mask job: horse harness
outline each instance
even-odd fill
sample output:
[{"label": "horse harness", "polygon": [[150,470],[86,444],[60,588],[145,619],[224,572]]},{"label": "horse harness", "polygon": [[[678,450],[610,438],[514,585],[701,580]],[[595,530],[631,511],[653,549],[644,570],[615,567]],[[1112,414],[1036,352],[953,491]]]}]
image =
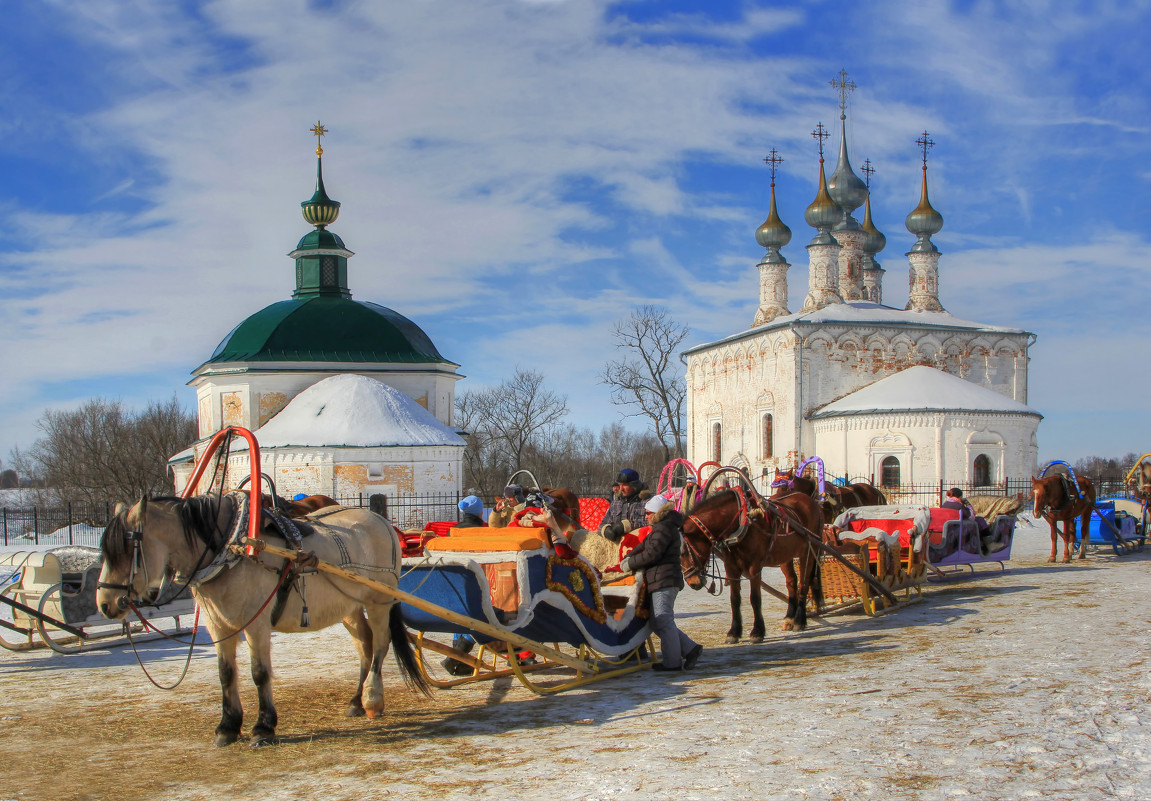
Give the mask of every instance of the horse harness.
[{"label": "horse harness", "polygon": [[[738,546],[750,528],[749,500],[742,486],[738,486],[732,489],[739,499],[739,509],[737,517],[739,525],[731,535],[721,537],[712,532],[697,515],[688,515],[687,519],[693,522],[711,544],[712,558],[714,560],[716,552],[727,554],[733,548]],[[792,524],[789,512],[779,504],[756,494],[756,506],[765,516],[773,514],[775,519],[783,522],[786,532],[791,530]],[[684,538],[684,542],[693,557],[693,568],[684,575],[686,579],[700,573],[708,574],[703,569],[704,557],[692,544],[689,538]],[[768,554],[774,546],[774,536],[768,550]],[[696,568],[697,563],[702,566]]]}]

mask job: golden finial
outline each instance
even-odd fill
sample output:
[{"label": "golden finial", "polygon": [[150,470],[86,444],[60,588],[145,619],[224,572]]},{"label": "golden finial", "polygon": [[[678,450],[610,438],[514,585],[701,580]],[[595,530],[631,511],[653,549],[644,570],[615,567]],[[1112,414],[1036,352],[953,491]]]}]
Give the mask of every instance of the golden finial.
[{"label": "golden finial", "polygon": [[317,138],[317,143],[316,154],[318,157],[323,155],[322,142],[321,137],[329,131],[324,127],[320,121],[317,121],[316,125],[310,130]]}]

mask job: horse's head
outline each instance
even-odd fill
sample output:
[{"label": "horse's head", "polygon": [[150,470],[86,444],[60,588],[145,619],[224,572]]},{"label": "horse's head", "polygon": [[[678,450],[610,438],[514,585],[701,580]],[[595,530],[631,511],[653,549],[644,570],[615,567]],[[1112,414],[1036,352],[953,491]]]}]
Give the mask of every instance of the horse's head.
[{"label": "horse's head", "polygon": [[109,619],[123,619],[131,605],[155,603],[165,578],[177,571],[190,574],[207,565],[224,544],[224,530],[234,511],[233,503],[226,498],[224,506],[218,506],[210,495],[194,498],[143,498],[130,509],[118,503],[115,515],[104,531],[101,541],[103,564],[97,587],[97,608]]},{"label": "horse's head", "polygon": [[779,490],[784,489],[789,491],[794,489],[795,485],[795,473],[793,469],[789,469],[785,471],[781,471],[777,468],[775,471],[775,475],[770,487],[774,490]]},{"label": "horse's head", "polygon": [[1054,492],[1053,486],[1061,486],[1057,475],[1040,478],[1032,477],[1032,499],[1033,503],[1032,516],[1036,519],[1042,518],[1049,507],[1053,505],[1054,500],[1053,496]]},{"label": "horse's head", "polygon": [[737,494],[730,489],[706,496],[686,517],[682,528],[684,540],[681,552],[681,565],[686,583],[694,589],[701,589],[705,584],[708,562],[714,550],[721,550],[724,538],[739,526],[741,509]]},{"label": "horse's head", "polygon": [[164,549],[145,536],[145,528],[149,522],[149,502],[146,496],[130,508],[121,503],[117,504],[114,516],[105,529],[101,539],[102,567],[97,585],[96,600],[98,608],[104,616],[114,620],[123,618],[128,613],[130,605],[152,603],[157,596],[166,573]]}]

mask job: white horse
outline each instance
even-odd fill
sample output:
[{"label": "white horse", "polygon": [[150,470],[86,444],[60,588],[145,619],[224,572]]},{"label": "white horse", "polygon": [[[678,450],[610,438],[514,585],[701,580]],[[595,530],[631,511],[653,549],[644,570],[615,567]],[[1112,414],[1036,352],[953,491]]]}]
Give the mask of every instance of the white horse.
[{"label": "white horse", "polygon": [[[251,672],[259,696],[259,713],[249,741],[253,747],[274,743],[277,717],[272,690],[271,630],[290,633],[319,630],[341,621],[353,637],[360,657],[360,682],[346,715],[378,717],[384,707],[381,666],[391,644],[405,682],[426,694],[428,690],[407,638],[398,603],[366,587],[324,573],[305,572],[293,582],[285,578],[287,560],[265,555],[244,558],[240,547],[227,547],[243,540],[247,529],[247,495],[235,492],[219,502],[213,496],[144,498],[130,509],[120,503],[103,536],[101,546],[104,562],[97,588],[97,607],[109,619],[123,619],[131,606],[155,601],[165,577],[179,586],[190,582],[216,646],[222,691],[222,718],[215,732],[217,746],[229,745],[240,737],[243,715],[238,687],[236,657],[238,634],[242,631],[249,647]],[[303,541],[303,548],[320,558],[390,587],[397,586],[402,549],[396,531],[386,519],[367,510],[334,507],[299,522],[302,533],[314,529]],[[266,519],[263,536],[273,545],[286,542]],[[273,625],[272,610],[282,613]]]}]

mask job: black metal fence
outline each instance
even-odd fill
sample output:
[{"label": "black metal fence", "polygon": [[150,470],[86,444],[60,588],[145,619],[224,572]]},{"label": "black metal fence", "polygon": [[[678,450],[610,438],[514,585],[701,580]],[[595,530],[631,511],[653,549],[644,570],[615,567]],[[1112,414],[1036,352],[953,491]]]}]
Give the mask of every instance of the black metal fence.
[{"label": "black metal fence", "polygon": [[[92,504],[77,502],[57,505],[0,507],[0,546],[47,546],[77,545],[98,546],[103,531],[112,517],[114,503]],[[422,529],[426,523],[439,520],[457,520],[460,493],[453,493],[401,494],[386,497],[384,513],[401,529]],[[335,497],[341,505],[359,508],[372,508],[372,496],[361,493]]]},{"label": "black metal fence", "polygon": [[[54,505],[0,508],[0,546],[45,545],[55,546],[72,544],[98,546],[103,530],[111,519],[113,504],[70,503]],[[462,496],[459,492],[387,495],[381,504],[380,497],[363,494],[343,495],[335,498],[341,505],[359,508],[373,508],[387,516],[401,529],[423,529],[428,522],[459,520],[458,503]],[[1025,510],[1031,509],[1031,477],[1011,478],[993,485],[975,485],[968,482],[949,482],[906,484],[895,487],[880,487],[891,502],[938,506],[943,502],[947,489],[953,486],[961,488],[966,496],[979,495],[1021,496]],[[1099,498],[1129,495],[1121,476],[1090,477]],[[490,508],[495,498],[485,498],[485,504]]]}]

